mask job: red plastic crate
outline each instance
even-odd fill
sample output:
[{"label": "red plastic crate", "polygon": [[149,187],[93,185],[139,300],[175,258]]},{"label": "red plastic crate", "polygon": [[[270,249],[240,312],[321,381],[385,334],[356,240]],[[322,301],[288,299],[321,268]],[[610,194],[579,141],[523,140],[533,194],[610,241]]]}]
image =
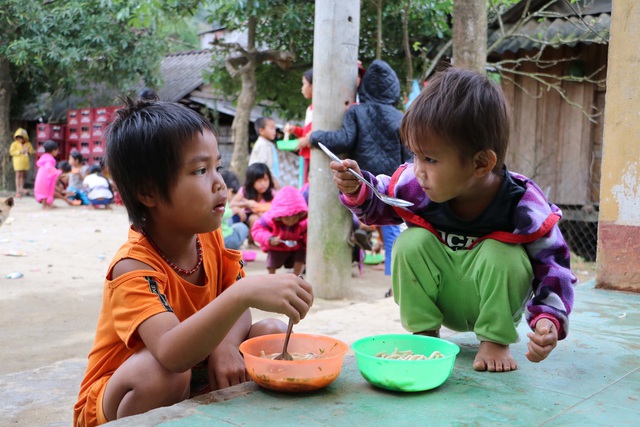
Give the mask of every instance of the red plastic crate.
[{"label": "red plastic crate", "polygon": [[107,124],[106,122],[95,122],[92,124],[92,128],[91,135],[93,139],[97,139],[102,138],[105,129]]},{"label": "red plastic crate", "polygon": [[96,155],[103,156],[105,151],[105,142],[101,139],[95,139],[91,141],[91,153],[92,155]]},{"label": "red plastic crate", "polygon": [[89,141],[85,141],[81,140],[79,143],[79,150],[83,157],[87,157],[91,152],[91,142]]},{"label": "red plastic crate", "polygon": [[98,107],[93,109],[93,123],[110,123],[112,120],[112,116],[114,112],[117,107]]},{"label": "red plastic crate", "polygon": [[88,124],[82,124],[80,128],[79,137],[80,140],[90,140],[91,138],[91,126]]},{"label": "red plastic crate", "polygon": [[81,124],[91,124],[93,121],[93,109],[89,108],[79,109],[79,117],[80,115],[79,122]]},{"label": "red plastic crate", "polygon": [[65,152],[69,154],[70,154],[72,150],[79,150],[79,141],[77,140],[73,140],[69,141],[69,140],[65,142]]},{"label": "red plastic crate", "polygon": [[56,141],[63,141],[65,138],[65,126],[56,124],[41,123],[37,125],[36,140],[46,140],[50,139]]},{"label": "red plastic crate", "polygon": [[78,125],[80,122],[79,110],[71,109],[73,110],[68,110],[67,115],[67,125]]},{"label": "red plastic crate", "polygon": [[66,140],[69,141],[77,141],[81,138],[80,137],[79,127],[75,126],[68,126],[66,129]]},{"label": "red plastic crate", "polygon": [[92,154],[91,156],[88,164],[90,165],[97,164],[99,165],[101,162],[104,156],[96,154]]},{"label": "red plastic crate", "polygon": [[36,147],[35,149],[36,153],[40,154],[45,152],[44,147],[44,142],[47,140],[45,139],[41,140],[37,140],[36,143]]}]

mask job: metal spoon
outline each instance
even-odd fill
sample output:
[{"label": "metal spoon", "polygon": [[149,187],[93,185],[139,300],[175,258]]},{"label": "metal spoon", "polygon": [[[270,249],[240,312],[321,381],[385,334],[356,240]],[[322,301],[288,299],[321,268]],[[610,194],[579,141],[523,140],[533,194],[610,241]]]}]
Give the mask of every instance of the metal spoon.
[{"label": "metal spoon", "polygon": [[298,244],[297,241],[293,240],[281,240],[281,244],[282,243],[286,246],[291,248],[295,247]]},{"label": "metal spoon", "polygon": [[286,334],[282,353],[275,357],[274,360],[285,360],[289,361],[293,360],[293,357],[287,352],[287,348],[290,336],[292,332],[293,324],[293,322],[291,318],[289,319],[288,328]]},{"label": "metal spoon", "polygon": [[[351,167],[346,169],[359,180],[370,188],[379,199],[383,202],[387,204],[392,206],[405,207],[413,206],[413,203],[405,200],[389,196],[381,193],[368,181],[354,170]],[[333,160],[340,162],[343,161],[339,158],[325,146],[321,143],[318,143],[318,145],[322,150],[326,154]]]}]

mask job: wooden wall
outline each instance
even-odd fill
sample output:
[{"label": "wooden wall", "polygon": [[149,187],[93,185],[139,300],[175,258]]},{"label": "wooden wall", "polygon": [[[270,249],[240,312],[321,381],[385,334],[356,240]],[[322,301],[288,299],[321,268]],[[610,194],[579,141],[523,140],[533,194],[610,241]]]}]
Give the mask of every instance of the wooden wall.
[{"label": "wooden wall", "polygon": [[[562,82],[561,86],[565,93],[566,99],[544,82],[552,80],[541,77],[542,81],[513,72],[502,79],[502,87],[513,111],[512,132],[506,163],[510,170],[521,173],[535,180],[553,203],[564,205],[576,205],[581,206],[599,203],[600,164],[602,153],[602,144],[604,100],[605,86],[584,82]],[[539,67],[530,62],[521,64],[517,70],[528,74],[567,75],[582,67],[586,76],[603,67],[596,76],[604,80],[606,76],[607,46],[591,44],[545,50],[542,60],[549,61],[548,67]],[[507,52],[502,59],[514,59],[533,55],[537,52]],[[571,60],[553,63],[552,61],[571,58]]]}]

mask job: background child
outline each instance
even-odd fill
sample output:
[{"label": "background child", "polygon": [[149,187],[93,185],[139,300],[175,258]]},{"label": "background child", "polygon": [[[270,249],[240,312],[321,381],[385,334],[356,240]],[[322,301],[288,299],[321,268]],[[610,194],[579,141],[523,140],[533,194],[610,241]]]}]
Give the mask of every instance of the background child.
[{"label": "background child", "polygon": [[83,180],[88,166],[83,165],[83,155],[77,150],[71,150],[68,161],[71,166],[71,170],[69,173],[69,177],[67,191],[75,194],[74,198],[81,201],[82,205],[89,205],[90,203],[83,186]]},{"label": "background child", "polygon": [[[236,175],[232,171],[225,169],[220,172],[227,188],[228,199],[225,208],[225,212],[223,216],[223,220],[221,226],[225,247],[229,249],[239,249],[249,235],[249,228],[245,223],[241,222],[233,223],[232,218],[235,212],[230,206],[229,202],[239,190],[240,185]],[[239,207],[235,210],[241,210]]]},{"label": "background child", "polygon": [[255,121],[254,126],[258,137],[251,150],[248,165],[256,163],[265,163],[271,172],[274,182],[275,188],[279,188],[279,166],[278,162],[277,149],[274,141],[276,137],[276,130],[275,121],[269,117],[260,117]]},{"label": "background child", "polygon": [[[225,250],[220,228],[227,198],[226,187],[220,174],[221,158],[213,126],[196,112],[178,103],[127,100],[107,131],[107,162],[132,224],[127,242],[119,249],[107,271],[103,301],[94,344],[74,411],[74,426],[92,426],[179,402],[201,390],[200,378],[211,391],[248,381],[245,365],[237,346],[245,339],[260,335],[285,331],[286,325],[279,320],[268,319],[252,324],[250,307],[284,314],[296,323],[307,314],[313,298],[311,285],[295,275],[244,277],[240,252]],[[195,366],[204,367],[204,375],[199,377]]]},{"label": "background child", "polygon": [[[362,168],[376,175],[380,174],[391,175],[399,165],[412,158],[402,143],[399,134],[400,125],[403,115],[395,106],[400,96],[400,83],[394,70],[384,61],[374,60],[362,78],[358,91],[360,103],[350,106],[344,118],[342,130],[333,131],[315,130],[310,137],[310,145],[316,148],[319,141],[335,153],[343,153],[357,161]],[[400,228],[395,225],[384,225],[382,230],[385,252],[385,275],[390,276],[393,244],[400,233]]]},{"label": "background child", "polygon": [[102,175],[102,166],[95,164],[89,167],[87,176],[83,179],[83,187],[87,195],[90,205],[95,208],[102,207],[106,209],[111,209],[110,205],[113,201],[114,196],[108,179]]},{"label": "background child", "polygon": [[16,192],[15,197],[19,198],[29,193],[24,188],[27,173],[31,165],[30,156],[34,155],[34,150],[32,145],[29,140],[28,133],[23,128],[18,128],[14,134],[14,139],[10,147],[10,155],[12,158],[15,175]]},{"label": "background child", "polygon": [[[310,159],[309,136],[312,129],[312,122],[313,108],[311,103],[306,110],[303,127],[295,126],[289,123],[285,124],[283,131],[285,135],[292,134],[296,136],[299,144],[298,151],[299,156],[302,157],[303,163],[303,173],[302,182],[303,184],[308,182],[308,175]],[[304,98],[311,101],[313,93],[313,70],[309,69],[303,73],[301,92]]]},{"label": "background child", "polygon": [[70,164],[66,161],[61,161],[57,163],[57,168],[62,172],[59,176],[56,183],[55,190],[55,194],[54,198],[64,199],[69,205],[80,205],[81,201],[74,198],[75,193],[68,191],[69,175],[72,169]]},{"label": "background child", "polygon": [[459,331],[473,331],[481,342],[472,367],[477,370],[508,371],[518,369],[508,346],[518,339],[517,324],[523,312],[531,329],[526,357],[533,362],[544,360],[568,332],[568,317],[572,309],[575,278],[570,269],[570,253],[557,224],[562,212],[547,201],[544,194],[534,182],[524,176],[508,171],[503,164],[509,140],[509,113],[501,89],[484,75],[475,72],[451,68],[432,77],[424,91],[414,100],[402,121],[401,132],[403,139],[415,155],[414,164],[403,164],[391,178],[382,175],[375,177],[366,171],[364,176],[385,193],[414,202],[414,206],[407,209],[391,207],[380,202],[345,170],[348,165],[359,172],[358,164],[352,160],[331,163],[343,203],[368,223],[383,224],[406,222],[411,225],[396,241],[393,257],[393,295],[400,308],[401,321],[405,329],[418,334],[438,335],[441,325]]},{"label": "background child", "polygon": [[270,274],[275,274],[276,270],[284,265],[287,268],[293,268],[293,273],[299,275],[303,273],[306,260],[307,216],[308,209],[304,198],[296,188],[291,186],[286,186],[279,190],[273,200],[271,207],[254,225],[251,231],[254,241],[258,243],[263,251],[267,253],[267,268]]},{"label": "background child", "polygon": [[[247,168],[244,186],[240,188],[230,203],[230,207],[238,212],[233,217],[233,222],[243,222],[251,229],[259,217],[270,208],[273,198],[276,193],[273,180],[269,169],[265,163],[254,163]],[[253,243],[251,236],[249,236],[250,243]]]},{"label": "background child", "polygon": [[276,135],[276,125],[274,119],[267,117],[260,117],[255,122],[255,129],[259,136],[253,146],[249,160],[248,165],[256,163],[262,163],[266,164],[271,172],[274,181],[274,185],[276,189],[286,185],[296,185],[298,177],[298,165],[297,160],[298,156],[290,152],[282,151],[277,149],[275,141]]},{"label": "background child", "polygon": [[63,172],[55,167],[57,163],[55,157],[58,152],[58,144],[51,140],[46,140],[43,145],[45,152],[36,163],[37,169],[34,186],[34,196],[37,201],[42,204],[43,209],[48,209],[53,208],[53,201],[55,197],[55,190],[58,177]]}]

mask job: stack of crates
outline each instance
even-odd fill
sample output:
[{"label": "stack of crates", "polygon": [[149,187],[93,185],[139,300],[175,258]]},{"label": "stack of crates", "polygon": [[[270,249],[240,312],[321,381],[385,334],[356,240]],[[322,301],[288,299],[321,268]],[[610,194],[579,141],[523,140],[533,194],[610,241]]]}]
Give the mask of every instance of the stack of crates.
[{"label": "stack of crates", "polygon": [[65,142],[65,126],[60,124],[39,123],[36,127],[35,149],[36,153],[35,157],[36,161],[44,154],[44,143],[48,140],[52,140],[58,143],[58,151],[57,160],[62,160],[66,159]]},{"label": "stack of crates", "polygon": [[87,108],[72,110],[68,110],[67,117],[66,147],[67,153],[74,149],[78,150],[83,155],[83,163],[88,165],[99,164],[104,157],[105,151],[104,131],[107,125],[111,122],[113,114],[118,107],[99,107],[95,108]]}]

